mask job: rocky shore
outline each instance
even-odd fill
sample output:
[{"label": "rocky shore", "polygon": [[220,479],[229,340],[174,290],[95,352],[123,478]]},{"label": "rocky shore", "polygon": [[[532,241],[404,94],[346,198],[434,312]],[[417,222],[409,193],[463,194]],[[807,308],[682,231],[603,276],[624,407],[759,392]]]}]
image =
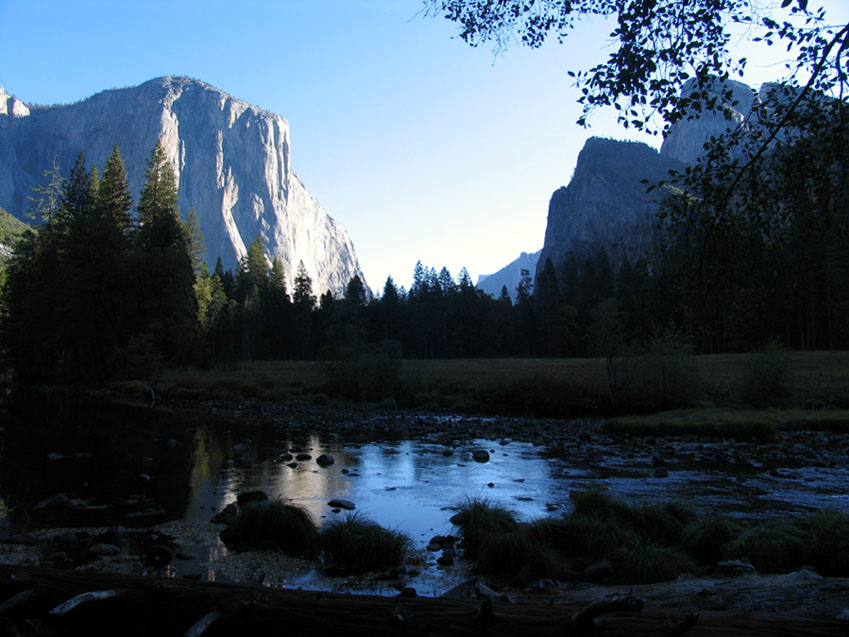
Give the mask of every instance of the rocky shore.
[{"label": "rocky shore", "polygon": [[[600,420],[586,419],[571,420],[481,417],[364,407],[297,406],[255,402],[183,401],[180,408],[201,418],[228,423],[236,439],[250,439],[252,428],[272,426],[275,431],[320,433],[323,437],[351,443],[426,439],[443,456],[468,451],[471,462],[489,463],[501,444],[521,442],[534,444],[545,457],[599,467],[613,476],[636,471],[646,482],[672,480],[684,467],[720,465],[739,475],[753,475],[779,495],[784,485],[810,483],[818,469],[838,476],[849,467],[849,435],[822,432],[783,432],[769,442],[710,439],[693,436],[654,438],[604,434]],[[407,588],[425,596],[465,595],[459,585],[473,577],[465,560],[441,564],[439,551],[417,548],[400,568],[359,577],[332,577],[323,572],[321,561],[290,557],[278,551],[229,551],[218,538],[224,524],[163,519],[166,515],[156,502],[131,494],[106,508],[102,515],[115,519],[98,526],[52,527],[11,535],[0,542],[0,563],[254,584],[280,587],[396,595]],[[800,574],[767,577],[750,571],[744,575],[724,573],[710,579],[686,577],[677,582],[647,587],[645,595],[671,596],[671,591],[690,591],[691,605],[700,599],[706,607],[838,617],[844,612],[837,598],[849,588],[842,578],[822,578],[808,569]],[[564,582],[539,580],[518,588],[499,581],[486,582],[491,589],[509,597],[544,596],[583,600],[613,589],[582,581]],[[37,512],[103,506],[57,493],[35,504]],[[823,589],[820,606],[809,596]],[[486,448],[471,448],[479,440],[490,441]],[[742,479],[736,486],[732,480],[725,488],[743,488]]]}]

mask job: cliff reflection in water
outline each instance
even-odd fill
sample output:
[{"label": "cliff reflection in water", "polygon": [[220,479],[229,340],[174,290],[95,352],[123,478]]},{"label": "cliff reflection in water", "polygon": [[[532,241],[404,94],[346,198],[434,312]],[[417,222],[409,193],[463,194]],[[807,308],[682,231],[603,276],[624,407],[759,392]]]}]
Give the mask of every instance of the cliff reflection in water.
[{"label": "cliff reflection in water", "polygon": [[[2,455],[0,465],[0,495],[5,503],[5,515],[9,530],[24,530],[49,526],[106,526],[116,524],[135,526],[182,517],[190,501],[189,477],[192,471],[192,441],[185,420],[154,410],[121,406],[86,396],[32,391],[17,393],[8,404],[2,436]],[[38,503],[61,494],[67,498],[36,510]]]}]

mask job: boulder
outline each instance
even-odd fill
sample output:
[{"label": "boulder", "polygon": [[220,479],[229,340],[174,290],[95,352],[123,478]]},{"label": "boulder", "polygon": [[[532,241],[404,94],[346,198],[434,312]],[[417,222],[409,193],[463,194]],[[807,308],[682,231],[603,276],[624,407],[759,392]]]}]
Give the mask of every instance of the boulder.
[{"label": "boulder", "polygon": [[211,522],[218,524],[230,524],[235,520],[239,512],[239,508],[237,502],[231,502],[211,519]]},{"label": "boulder", "polygon": [[119,547],[113,544],[107,544],[94,544],[88,548],[87,552],[97,556],[112,556],[120,554],[121,550]]},{"label": "boulder", "polygon": [[68,496],[63,493],[58,493],[58,494],[42,500],[33,507],[33,511],[42,511],[56,509],[62,509],[68,506],[69,500]]}]

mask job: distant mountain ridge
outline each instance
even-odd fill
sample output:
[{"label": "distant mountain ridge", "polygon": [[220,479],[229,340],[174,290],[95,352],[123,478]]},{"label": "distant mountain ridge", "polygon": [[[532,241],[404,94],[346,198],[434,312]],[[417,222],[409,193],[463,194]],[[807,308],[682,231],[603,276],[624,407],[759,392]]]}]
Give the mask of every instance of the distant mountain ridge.
[{"label": "distant mountain ridge", "polygon": [[83,151],[88,165],[102,166],[116,142],[126,163],[131,190],[137,200],[144,178],[144,171],[154,144],[160,139],[177,177],[181,211],[185,214],[191,205],[197,211],[210,268],[220,255],[225,268],[234,269],[254,238],[261,235],[269,262],[277,256],[282,261],[290,290],[299,261],[303,261],[317,294],[329,290],[340,295],[355,274],[365,283],[352,241],[345,230],[327,214],[290,167],[289,123],[281,116],[262,110],[194,78],[166,76],[129,88],[107,90],[73,104],[32,108],[0,87],[0,205],[20,218],[27,209],[27,197],[55,158],[62,175],[67,176],[78,151]]},{"label": "distant mountain ridge", "polygon": [[524,252],[515,260],[491,275],[480,275],[476,284],[477,288],[497,299],[501,296],[502,287],[506,287],[512,299],[516,300],[516,289],[521,277],[521,269],[527,269],[533,277],[541,251],[537,251],[531,254]]}]

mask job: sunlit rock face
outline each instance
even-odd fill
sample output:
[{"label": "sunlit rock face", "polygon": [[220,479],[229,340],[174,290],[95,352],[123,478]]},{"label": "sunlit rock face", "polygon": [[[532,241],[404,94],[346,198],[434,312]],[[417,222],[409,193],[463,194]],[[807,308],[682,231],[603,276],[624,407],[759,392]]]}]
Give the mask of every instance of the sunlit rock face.
[{"label": "sunlit rock face", "polygon": [[248,104],[196,79],[169,76],[149,81],[139,86],[105,91],[73,104],[43,108],[29,107],[0,88],[0,205],[22,218],[32,186],[43,182],[42,173],[56,161],[62,176],[67,176],[80,149],[91,167],[94,162],[101,169],[116,142],[126,164],[132,192],[137,200],[144,181],[144,170],[156,141],[160,139],[178,180],[181,212],[196,208],[211,268],[220,255],[225,268],[234,268],[256,236],[261,236],[268,259],[281,258],[290,288],[299,262],[303,261],[317,294],[329,290],[340,295],[354,274],[365,281],[348,233],[327,214],[291,169],[289,125],[286,119]]},{"label": "sunlit rock face", "polygon": [[618,264],[625,256],[633,262],[641,256],[642,250],[650,245],[655,232],[657,207],[662,195],[658,188],[649,193],[644,179],[652,183],[669,178],[669,170],[682,167],[678,161],[665,157],[646,144],[597,138],[590,138],[579,155],[574,174],[569,185],[554,192],[550,200],[544,246],[537,265],[538,275],[549,258],[556,267],[564,261],[569,251],[583,258],[603,247],[613,262]]}]

